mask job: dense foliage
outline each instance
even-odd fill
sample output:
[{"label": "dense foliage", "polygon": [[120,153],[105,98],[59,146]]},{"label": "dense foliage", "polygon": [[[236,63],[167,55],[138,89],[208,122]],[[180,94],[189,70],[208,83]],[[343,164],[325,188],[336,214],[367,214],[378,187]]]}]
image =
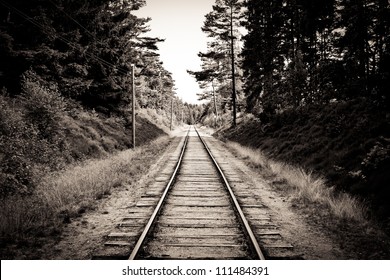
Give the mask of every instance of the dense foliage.
[{"label": "dense foliage", "polygon": [[[0,32],[1,44],[1,84],[7,88],[12,94],[19,94],[21,85],[20,76],[28,70],[33,71],[45,80],[58,83],[62,95],[82,102],[85,106],[102,112],[109,113],[117,112],[129,103],[129,94],[131,90],[131,65],[136,64],[136,76],[143,75],[143,79],[136,86],[151,88],[143,94],[142,106],[155,106],[155,99],[167,100],[172,94],[173,80],[169,73],[163,68],[155,52],[157,48],[156,43],[163,41],[157,38],[144,37],[144,33],[149,30],[146,25],[149,19],[138,18],[132,12],[143,6],[146,1],[107,1],[38,0],[34,1],[13,1],[11,5],[8,1],[2,1],[3,6]],[[156,93],[157,89],[166,95]]]},{"label": "dense foliage", "polygon": [[[163,40],[146,36],[149,18],[139,18],[133,13],[147,3],[143,0],[13,0],[0,0],[0,7],[0,161],[0,196],[12,193],[31,193],[42,174],[52,170],[56,170],[75,160],[98,156],[133,146],[128,135],[131,127],[132,79],[132,65],[134,65],[136,108],[152,109],[168,120],[172,113],[173,121],[194,121],[194,110],[175,96],[173,77],[163,66],[157,53],[158,49],[157,44]],[[153,138],[156,134],[149,129],[153,125],[138,117],[138,123],[145,132],[139,136],[139,143],[145,142],[148,137]]]},{"label": "dense foliage", "polygon": [[361,0],[357,1],[341,0],[327,0],[318,2],[302,0],[287,1],[283,0],[268,1],[248,0],[245,25],[249,33],[244,37],[243,64],[248,110],[269,117],[280,111],[305,106],[309,104],[328,104],[335,101],[348,100],[365,97],[369,102],[389,106],[388,88],[390,77],[389,60],[390,56],[389,39],[389,26],[390,10],[388,0]]},{"label": "dense foliage", "polygon": [[[275,0],[269,1],[251,0],[243,1],[217,0],[211,12],[205,15],[205,21],[202,30],[211,38],[207,53],[198,53],[202,60],[202,71],[191,72],[205,90],[199,98],[212,100],[214,96],[219,96],[230,101],[227,107],[234,110],[231,105],[234,95],[240,100],[242,93],[246,99],[245,109],[266,121],[284,110],[295,109],[312,104],[325,104],[345,100],[351,100],[363,97],[371,104],[376,104],[384,109],[389,107],[390,55],[389,39],[390,29],[390,10],[388,0],[361,0],[357,1],[341,0],[310,1],[304,0]],[[229,70],[233,44],[235,56],[237,76],[232,80]],[[226,89],[231,93],[235,79],[239,83],[244,83],[243,92],[239,89],[233,96],[227,96]],[[234,37],[228,28],[231,22],[234,26]],[[245,29],[245,34],[242,38],[238,33]],[[219,104],[222,110],[226,104]],[[236,24],[242,24],[241,30]]]},{"label": "dense foliage", "polygon": [[[372,203],[381,215],[390,216],[390,209],[387,205],[390,194],[387,182],[390,157],[388,152],[390,91],[390,3],[385,0],[330,0],[318,1],[295,0],[291,1],[281,0],[270,1],[248,0],[247,5],[245,26],[249,33],[244,37],[243,64],[247,102],[247,109],[261,119],[261,130],[256,133],[258,140],[251,140],[282,159],[312,168],[326,175],[332,184],[336,184],[340,189],[360,195]],[[271,142],[273,146],[264,147]]]}]

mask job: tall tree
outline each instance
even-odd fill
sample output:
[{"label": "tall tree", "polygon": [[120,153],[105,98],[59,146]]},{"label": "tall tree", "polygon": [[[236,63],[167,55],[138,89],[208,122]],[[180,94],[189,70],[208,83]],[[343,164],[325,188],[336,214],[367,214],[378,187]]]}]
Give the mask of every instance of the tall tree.
[{"label": "tall tree", "polygon": [[263,1],[247,0],[245,25],[249,33],[244,37],[243,64],[248,109],[273,115],[277,110],[306,105],[312,103],[326,103],[333,99],[349,99],[361,96],[369,97],[371,99],[388,100],[385,88],[389,81],[388,51],[389,29],[389,2],[381,0],[326,0],[319,2],[304,0],[281,0]]},{"label": "tall tree", "polygon": [[275,70],[279,67],[278,63],[284,63],[280,49],[283,45],[281,32],[283,20],[281,12],[283,0],[265,1],[250,0],[245,3],[247,4],[245,26],[248,32],[244,37],[243,60],[243,67],[245,78],[245,88],[247,97],[248,109],[252,111],[259,100],[262,105],[258,104],[263,110],[271,112],[275,110],[278,102],[274,94],[275,76]]},{"label": "tall tree", "polygon": [[121,106],[128,104],[131,64],[139,65],[149,57],[156,56],[157,43],[162,41],[157,38],[150,38],[143,35],[149,30],[147,24],[150,19],[139,18],[132,12],[145,5],[145,0],[95,0],[91,1],[53,0],[12,1],[2,0],[1,5],[5,7],[1,15],[0,34],[1,61],[0,70],[3,74],[0,78],[1,85],[7,87],[11,93],[19,92],[21,74],[30,69],[46,80],[59,83],[63,95],[71,97],[82,102],[85,106],[92,107],[107,113],[118,111]]},{"label": "tall tree", "polygon": [[224,54],[229,54],[231,74],[231,82],[233,118],[233,126],[236,126],[237,105],[236,104],[237,95],[236,88],[236,68],[237,54],[235,51],[236,46],[235,45],[240,38],[239,28],[240,24],[240,20],[242,17],[242,12],[243,2],[239,0],[216,0],[215,5],[212,6],[212,11],[205,16],[206,19],[202,28],[202,31],[206,33],[208,37],[213,38],[215,44],[224,44],[228,46],[228,51]]},{"label": "tall tree", "polygon": [[388,94],[381,85],[388,83],[389,78],[389,68],[384,67],[383,62],[387,60],[386,64],[388,65],[389,49],[388,50],[389,34],[389,27],[390,5],[389,1],[377,0],[359,0],[355,1],[345,0],[339,0],[339,7],[338,14],[340,19],[339,26],[344,29],[344,34],[338,40],[338,46],[342,54],[345,65],[347,81],[346,98],[353,98],[357,96],[364,96],[374,100],[379,98],[382,102],[384,97],[388,101]]},{"label": "tall tree", "polygon": [[201,89],[203,89],[203,92],[198,94],[199,100],[210,100],[214,105],[214,110],[216,118],[215,125],[217,125],[219,112],[217,102],[218,89],[228,80],[229,80],[228,75],[226,57],[226,52],[220,48],[225,45],[213,42],[208,44],[208,51],[205,53],[200,52],[198,55],[201,59],[202,63],[201,68],[203,69],[200,71],[192,71],[188,70],[188,73],[195,77],[196,80],[199,84]]}]

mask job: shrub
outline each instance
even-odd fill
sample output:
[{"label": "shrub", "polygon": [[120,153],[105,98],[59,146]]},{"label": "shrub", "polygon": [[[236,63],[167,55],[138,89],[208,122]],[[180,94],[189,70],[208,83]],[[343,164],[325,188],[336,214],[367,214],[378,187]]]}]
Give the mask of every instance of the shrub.
[{"label": "shrub", "polygon": [[63,116],[66,107],[66,103],[62,99],[55,87],[52,89],[48,88],[33,72],[29,71],[23,76],[22,94],[16,98],[11,99],[7,97],[4,91],[0,98],[0,197],[12,194],[26,194],[32,192],[40,178],[42,173],[62,167],[64,163],[62,160],[67,153],[67,146],[64,140],[63,128],[59,125],[59,121]]},{"label": "shrub", "polygon": [[52,142],[57,142],[61,132],[61,128],[58,124],[62,115],[66,108],[66,104],[64,100],[61,96],[56,87],[48,88],[33,71],[27,71],[23,77],[21,101],[22,101],[25,111],[25,117],[37,128],[39,136]]},{"label": "shrub", "polygon": [[26,154],[31,147],[31,142],[35,140],[36,132],[32,126],[25,122],[22,111],[11,102],[10,99],[0,95],[0,197],[14,193],[27,193],[33,188],[34,182],[34,177],[32,173],[31,162]]},{"label": "shrub", "polygon": [[365,174],[367,174],[371,173],[375,171],[386,164],[390,162],[390,141],[383,137],[381,137],[379,142],[378,140],[373,147],[371,149],[362,162],[362,166]]}]

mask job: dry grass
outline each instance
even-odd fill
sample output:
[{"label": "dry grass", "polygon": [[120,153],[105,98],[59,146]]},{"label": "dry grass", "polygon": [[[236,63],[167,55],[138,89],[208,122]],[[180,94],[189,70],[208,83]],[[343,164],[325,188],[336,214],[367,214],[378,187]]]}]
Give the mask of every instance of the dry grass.
[{"label": "dry grass", "polygon": [[228,142],[227,145],[243,158],[248,161],[251,166],[263,169],[279,180],[277,181],[282,181],[290,188],[286,190],[290,193],[293,198],[306,202],[313,203],[317,203],[326,207],[338,218],[347,219],[363,222],[366,222],[365,214],[367,209],[363,203],[357,199],[345,193],[336,193],[333,187],[327,186],[325,179],[310,172],[306,171],[301,168],[272,160],[266,157],[261,151],[242,146],[234,142]]},{"label": "dry grass", "polygon": [[[138,111],[141,116],[146,119],[152,123],[156,124],[159,128],[163,129],[167,134],[169,134],[170,122],[170,115],[167,115],[167,112],[163,110],[159,110],[147,108],[148,109],[139,109]],[[174,126],[177,125],[177,122],[174,118]]]},{"label": "dry grass", "polygon": [[45,204],[41,197],[33,195],[35,196],[23,197],[10,197],[0,201],[0,237],[8,239],[14,239],[23,237],[30,232],[34,231],[38,228],[46,227],[53,223],[51,209]]},{"label": "dry grass", "polygon": [[164,151],[169,142],[168,136],[163,136],[146,145],[133,150],[127,150],[106,158],[98,160],[89,160],[75,166],[69,167],[65,170],[45,176],[33,196],[5,199],[0,201],[0,237],[9,239],[13,239],[40,230],[44,227],[57,227],[63,222],[77,215],[94,206],[96,200],[111,193],[114,187],[126,186],[131,189],[154,162],[157,156]]}]

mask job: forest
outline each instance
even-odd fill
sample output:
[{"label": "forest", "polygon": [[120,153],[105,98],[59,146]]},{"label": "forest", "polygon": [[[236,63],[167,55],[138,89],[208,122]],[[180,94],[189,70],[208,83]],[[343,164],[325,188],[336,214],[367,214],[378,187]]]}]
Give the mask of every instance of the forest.
[{"label": "forest", "polygon": [[[215,137],[261,150],[270,157],[311,170],[324,177],[337,192],[352,194],[368,204],[368,214],[390,231],[390,175],[390,113],[390,4],[388,0],[217,0],[205,16],[202,30],[208,37],[207,50],[198,53],[202,70],[188,70],[202,89],[198,94],[201,105],[185,103],[176,95],[173,74],[165,69],[158,52],[158,46],[165,40],[148,36],[150,18],[139,18],[134,13],[148,3],[144,0],[0,0],[0,210],[8,209],[15,202],[25,204],[26,209],[36,204],[38,189],[48,174],[59,172],[90,159],[101,159],[133,147],[131,135],[133,101],[137,111],[137,143],[151,143],[169,130],[170,124],[198,124],[215,128]],[[70,220],[61,205],[53,213],[65,221]],[[2,225],[0,233],[8,238],[14,234]],[[27,222],[35,221],[37,214],[32,213]],[[14,231],[30,232],[32,228],[26,227]],[[80,214],[86,210],[82,207],[74,211]],[[99,198],[108,191],[100,191]],[[137,97],[132,99],[132,89]]]},{"label": "forest", "polygon": [[389,33],[390,5],[387,0],[329,0],[319,1],[297,0],[274,0],[270,1],[252,0],[217,0],[210,13],[206,14],[202,30],[209,38],[207,52],[198,52],[202,62],[202,71],[187,71],[194,76],[203,90],[199,95],[200,99],[209,100],[202,117],[203,123],[219,128],[218,134],[221,139],[237,141],[252,148],[259,148],[270,156],[317,172],[322,175],[341,192],[352,193],[368,203],[371,215],[386,221],[390,215],[389,198],[390,140],[389,136],[390,40]]}]

